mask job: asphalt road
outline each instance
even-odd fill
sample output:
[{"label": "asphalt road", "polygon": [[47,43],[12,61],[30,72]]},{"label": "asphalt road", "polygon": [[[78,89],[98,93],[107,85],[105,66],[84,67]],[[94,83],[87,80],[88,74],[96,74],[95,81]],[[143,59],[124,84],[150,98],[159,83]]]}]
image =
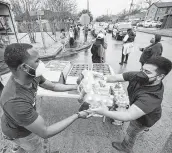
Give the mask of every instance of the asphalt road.
[{"label": "asphalt road", "polygon": [[[120,141],[123,139],[126,128],[128,124],[127,122],[123,128],[109,124],[111,123],[107,120],[104,124],[101,118],[93,118],[88,120],[82,120],[80,119],[75,122],[69,127],[66,130],[50,139],[49,140],[50,147],[52,152],[69,153],[119,153],[111,147],[111,141]],[[143,133],[139,136],[134,147],[134,153],[162,153],[166,151],[162,151],[164,146],[172,131],[172,102],[171,104],[172,94],[169,93],[172,91],[171,77],[172,79],[172,73],[170,73],[164,81],[165,89],[163,105],[163,114],[161,119],[156,125],[151,128],[149,132]],[[129,59],[128,64],[122,67],[119,64],[121,56],[122,43],[113,39],[110,34],[107,34],[108,47],[106,56],[106,60],[112,67],[116,73],[121,73],[125,71],[136,70],[140,70],[139,56],[140,58],[141,52],[137,49],[140,47],[145,47],[149,45],[149,41],[153,35],[146,34],[142,33],[138,33],[135,42],[135,51],[130,55]],[[76,112],[78,110],[79,106],[77,99],[63,98],[43,97],[42,99],[38,97],[38,107],[40,112],[45,119],[47,124],[49,125],[65,118]],[[74,63],[91,63],[91,57],[90,50],[80,53],[71,57],[66,57],[60,60],[68,60]],[[172,60],[172,55],[171,51],[172,45],[172,38],[162,37],[162,43],[164,48],[163,55],[164,56]],[[166,152],[172,153],[169,147]],[[166,144],[166,146],[171,146],[169,145]]]}]

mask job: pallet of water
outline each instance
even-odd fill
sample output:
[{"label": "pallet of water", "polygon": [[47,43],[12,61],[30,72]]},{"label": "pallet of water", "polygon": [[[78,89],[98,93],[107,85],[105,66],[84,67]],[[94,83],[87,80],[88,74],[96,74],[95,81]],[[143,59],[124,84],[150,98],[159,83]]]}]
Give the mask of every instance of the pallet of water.
[{"label": "pallet of water", "polygon": [[79,78],[80,82],[80,86],[79,84],[78,90],[80,93],[79,103],[80,101],[81,103],[85,102],[89,104],[90,104],[90,108],[93,108],[103,106],[101,105],[112,106],[113,104],[113,97],[114,96],[110,95],[110,86],[107,86],[105,79],[104,81],[102,76],[101,80],[100,77],[95,77],[95,74],[100,76],[103,75],[96,72],[88,71],[84,70],[80,76]]},{"label": "pallet of water", "polygon": [[[113,102],[114,100],[113,110],[116,111],[124,112],[125,111],[129,108],[129,101],[128,97],[125,92],[123,88],[122,89],[122,85],[121,83],[117,83],[114,87],[111,88],[111,93],[114,97]],[[117,125],[123,125],[123,121],[115,120],[112,122],[112,124]]]}]

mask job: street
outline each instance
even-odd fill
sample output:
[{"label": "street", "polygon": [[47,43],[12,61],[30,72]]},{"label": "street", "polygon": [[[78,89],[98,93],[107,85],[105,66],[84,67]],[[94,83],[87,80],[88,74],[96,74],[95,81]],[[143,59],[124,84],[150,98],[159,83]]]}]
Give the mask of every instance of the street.
[{"label": "street", "polygon": [[[80,119],[73,124],[61,133],[54,137],[49,140],[51,152],[74,153],[119,153],[114,149],[112,148],[111,143],[113,141],[122,141],[128,123],[125,123],[124,127],[122,128],[111,124],[108,119],[103,123],[101,118],[90,118],[92,119],[84,120]],[[170,73],[164,81],[165,88],[163,105],[163,114],[161,120],[156,123],[152,128],[150,128],[149,132],[141,133],[138,138],[134,146],[134,153],[161,153],[163,147],[172,131],[171,129],[172,125],[172,113],[171,109],[172,105],[170,99],[172,99],[172,96],[169,92],[172,91],[172,85],[169,78],[172,78],[172,73]],[[141,53],[138,48],[141,47],[146,47],[153,35],[138,32],[135,42],[135,51],[129,56],[129,60],[127,65],[121,66],[119,64],[121,57],[122,41],[117,41],[112,38],[111,34],[107,34],[108,48],[106,52],[106,62],[111,65],[115,72],[116,73],[121,73],[127,71],[134,71],[140,69],[140,65],[139,60]],[[41,114],[49,125],[65,118],[76,112],[79,108],[79,104],[76,99],[64,98],[46,97],[40,98],[39,96],[38,101],[38,107]],[[80,53],[71,57],[66,57],[60,60],[67,60],[73,63],[91,63],[91,54],[89,49],[88,51],[80,52]],[[172,38],[162,37],[163,52],[163,56],[164,56],[172,60],[172,53],[170,52],[172,47]],[[125,88],[127,87],[126,84],[124,84]]]}]

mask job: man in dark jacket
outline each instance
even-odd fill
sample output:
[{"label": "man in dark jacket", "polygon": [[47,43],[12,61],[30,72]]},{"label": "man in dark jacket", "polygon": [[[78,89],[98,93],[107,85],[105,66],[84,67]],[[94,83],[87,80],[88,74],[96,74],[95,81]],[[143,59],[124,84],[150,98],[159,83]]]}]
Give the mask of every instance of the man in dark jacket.
[{"label": "man in dark jacket", "polygon": [[161,56],[163,51],[163,47],[161,43],[160,44],[161,38],[161,36],[159,35],[155,35],[155,38],[152,38],[150,42],[151,42],[151,46],[150,44],[149,46],[145,48],[142,48],[139,50],[143,52],[140,58],[140,62],[143,66],[144,64],[147,60],[148,60],[153,57]]}]

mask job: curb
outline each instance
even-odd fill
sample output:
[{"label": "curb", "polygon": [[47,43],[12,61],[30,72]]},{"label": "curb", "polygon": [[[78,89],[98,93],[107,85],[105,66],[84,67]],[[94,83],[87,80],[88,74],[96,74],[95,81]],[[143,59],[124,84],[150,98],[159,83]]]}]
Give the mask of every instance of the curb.
[{"label": "curb", "polygon": [[171,37],[172,39],[172,35],[162,34],[158,32],[152,31],[141,30],[137,30],[137,32],[141,32],[151,34],[158,34],[165,37]]},{"label": "curb", "polygon": [[40,56],[39,59],[44,60],[52,58],[55,58],[62,50],[62,46],[58,48],[56,52],[50,55],[48,55]]},{"label": "curb", "polygon": [[[53,54],[46,56],[46,55],[39,58],[44,61],[48,60],[57,59],[67,56],[72,55],[70,54],[62,56],[64,55],[60,56],[57,55],[62,51],[62,47],[59,47],[57,51]],[[80,48],[76,48],[75,50],[73,47],[71,53],[73,54],[77,54],[77,52],[78,52],[85,49],[89,48],[92,44],[92,41],[91,43],[87,44],[89,45],[83,46]],[[69,50],[71,50],[70,48]]]},{"label": "curb", "polygon": [[[61,55],[60,56],[56,56],[55,59],[59,59],[64,57],[67,57],[67,56],[74,55],[74,54],[77,54],[79,52],[83,50],[87,49],[91,47],[92,43],[89,43],[88,45],[85,46],[82,46],[81,48],[77,48],[75,49],[76,48],[68,49],[71,52],[67,54]],[[71,51],[70,50],[71,50]]]}]

